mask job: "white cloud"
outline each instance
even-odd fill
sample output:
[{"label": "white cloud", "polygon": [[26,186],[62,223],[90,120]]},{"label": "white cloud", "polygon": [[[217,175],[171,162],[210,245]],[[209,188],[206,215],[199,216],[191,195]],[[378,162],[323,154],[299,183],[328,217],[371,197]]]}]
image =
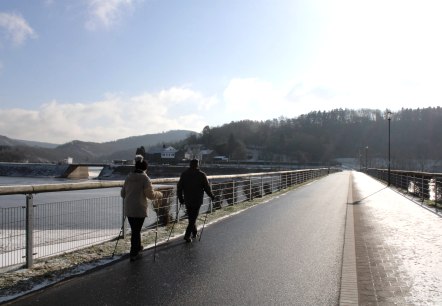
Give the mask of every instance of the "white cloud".
[{"label": "white cloud", "polygon": [[440,72],[442,68],[442,41],[437,39],[442,23],[440,16],[442,5],[441,1],[429,0],[420,2],[412,1],[382,1],[376,0],[368,2],[345,0],[338,0],[331,7],[330,13],[333,17],[327,25],[327,38],[308,76],[304,76],[304,81],[308,80],[314,86],[332,88],[335,94],[331,101],[336,107],[343,106],[353,108],[367,107],[383,109],[387,108],[396,109],[403,107],[439,106],[442,96],[439,89],[442,78]]},{"label": "white cloud", "polygon": [[157,92],[148,92],[133,96],[126,97],[121,94],[109,94],[103,100],[90,103],[61,103],[54,101],[45,104],[36,110],[14,109],[0,109],[0,135],[4,135],[12,138],[62,143],[77,139],[85,141],[103,142],[127,137],[177,129],[200,131],[207,125],[213,126],[244,119],[257,120],[268,120],[282,116],[291,118],[316,110],[324,111],[339,108],[369,108],[398,110],[403,107],[414,108],[420,107],[439,106],[442,99],[437,80],[426,82],[411,79],[406,82],[394,79],[390,80],[381,76],[373,78],[362,84],[353,81],[349,77],[347,86],[339,80],[322,76],[306,76],[300,80],[292,80],[279,84],[256,78],[232,79],[224,90],[222,100],[218,100],[217,96],[208,96],[186,87],[174,87]]},{"label": "white cloud", "polygon": [[0,123],[0,134],[12,138],[62,143],[77,139],[85,141],[103,142],[131,136],[153,133],[175,129],[187,129],[197,131],[201,131],[206,124],[204,113],[198,111],[198,106],[213,103],[214,97],[206,97],[199,93],[186,88],[176,87],[156,93],[147,93],[142,95],[126,98],[119,95],[108,95],[104,100],[86,104],[82,103],[64,104],[54,101],[44,104],[37,110],[11,109],[0,109],[0,117],[4,119]]},{"label": "white cloud", "polygon": [[5,36],[9,41],[10,39],[15,46],[22,45],[28,38],[36,38],[37,36],[35,32],[29,25],[27,22],[21,15],[13,13],[8,13],[0,12],[0,30],[4,31]]},{"label": "white cloud", "polygon": [[132,11],[133,7],[133,0],[89,0],[89,17],[85,25],[87,29],[91,30],[95,30],[102,27],[106,28],[110,28],[120,21],[123,16],[128,12]]},{"label": "white cloud", "polygon": [[380,73],[365,77],[361,83],[362,76],[354,75],[332,75],[318,74],[306,75],[300,80],[292,80],[281,84],[277,84],[255,78],[237,79],[232,79],[224,91],[225,115],[224,123],[234,120],[248,119],[253,120],[264,120],[276,118],[282,116],[291,118],[313,111],[326,111],[339,108],[347,108],[352,109],[369,108],[383,110],[387,108],[396,111],[402,108],[435,107],[439,106],[442,99],[442,92],[439,85],[442,80],[436,77],[431,80],[426,78],[411,78],[407,77],[391,78]]},{"label": "white cloud", "polygon": [[239,120],[243,119],[256,120],[264,120],[276,118],[283,116],[286,117],[294,117],[311,110],[311,103],[315,101],[325,101],[330,99],[331,92],[327,92],[326,88],[305,86],[304,84],[293,81],[288,81],[282,84],[275,84],[268,81],[253,78],[239,79],[237,78],[230,81],[223,95],[227,113],[231,120]]},{"label": "white cloud", "polygon": [[233,116],[237,115],[241,116],[245,115],[249,117],[242,119],[247,119],[256,120],[263,119],[264,116],[268,117],[276,109],[281,109],[285,103],[284,95],[281,91],[274,87],[274,85],[268,82],[254,78],[248,78],[244,79],[232,79],[224,91],[224,100],[227,112]]},{"label": "white cloud", "polygon": [[202,110],[207,110],[211,108],[219,102],[215,97],[208,97],[210,98],[204,96],[199,92],[194,91],[188,88],[180,87],[173,87],[165,92],[165,90],[161,91],[158,95],[158,99],[163,103],[172,103],[177,104],[184,101],[192,101],[197,107],[198,112]]}]

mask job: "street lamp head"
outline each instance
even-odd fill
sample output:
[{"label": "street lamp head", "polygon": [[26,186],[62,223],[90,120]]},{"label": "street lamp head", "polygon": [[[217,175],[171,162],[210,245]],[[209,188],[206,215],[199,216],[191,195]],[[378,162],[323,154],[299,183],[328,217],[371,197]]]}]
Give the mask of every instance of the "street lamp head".
[{"label": "street lamp head", "polygon": [[391,120],[392,114],[391,110],[390,112],[389,110],[387,113],[387,120]]}]

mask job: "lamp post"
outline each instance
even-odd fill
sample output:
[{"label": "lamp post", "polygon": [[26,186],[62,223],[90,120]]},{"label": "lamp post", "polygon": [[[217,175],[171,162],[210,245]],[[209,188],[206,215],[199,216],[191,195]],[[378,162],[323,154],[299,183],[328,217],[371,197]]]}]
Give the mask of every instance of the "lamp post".
[{"label": "lamp post", "polygon": [[365,149],[365,154],[366,152],[365,156],[365,160],[366,174],[368,171],[368,146],[366,146]]},{"label": "lamp post", "polygon": [[388,127],[388,186],[390,186],[391,182],[391,166],[390,149],[390,143],[391,145],[390,138],[390,130],[391,118],[392,114],[389,110],[387,113]]}]

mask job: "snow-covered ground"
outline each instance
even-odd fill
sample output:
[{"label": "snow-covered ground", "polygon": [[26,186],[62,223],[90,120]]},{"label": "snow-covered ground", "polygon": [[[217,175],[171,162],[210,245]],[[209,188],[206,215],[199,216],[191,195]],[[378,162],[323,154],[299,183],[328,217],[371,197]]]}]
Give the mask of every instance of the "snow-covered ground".
[{"label": "snow-covered ground", "polygon": [[[112,230],[114,231],[107,230],[99,232],[95,231],[93,233],[89,233],[85,230],[70,230],[65,235],[59,231],[53,231],[47,230],[37,233],[34,238],[34,242],[37,246],[33,248],[34,259],[37,259],[64,253],[113,239],[118,235],[119,229]],[[24,230],[21,235],[12,239],[4,239],[5,231],[0,230],[0,240],[8,245],[0,245],[0,268],[25,263],[25,253],[26,251],[24,247],[26,244]],[[75,239],[59,239],[64,236],[69,237],[78,237]],[[44,243],[43,245],[42,241],[51,241],[54,243]],[[13,250],[4,252],[3,250]]]},{"label": "snow-covered ground", "polygon": [[353,172],[354,185],[358,192],[358,199],[363,207],[371,217],[372,223],[376,228],[377,232],[381,235],[386,248],[393,250],[395,261],[400,263],[400,273],[405,274],[410,283],[412,296],[410,298],[411,305],[420,304],[442,305],[442,218],[435,213],[421,206],[375,180],[362,173]]}]

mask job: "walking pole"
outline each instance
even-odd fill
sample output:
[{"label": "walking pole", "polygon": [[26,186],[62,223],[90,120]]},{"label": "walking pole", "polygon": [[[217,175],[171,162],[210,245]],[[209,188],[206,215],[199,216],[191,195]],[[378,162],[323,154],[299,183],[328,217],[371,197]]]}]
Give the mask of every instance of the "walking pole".
[{"label": "walking pole", "polygon": [[[209,212],[209,208],[206,212],[206,214],[203,226],[201,230],[201,232],[199,236],[199,240],[197,241],[201,241],[202,233],[203,235],[203,230],[204,230],[207,219],[208,214]],[[211,208],[212,206],[212,200],[210,197],[210,201],[209,204]]]},{"label": "walking pole", "polygon": [[154,259],[154,263],[156,259],[156,250],[157,242],[158,232],[158,228],[159,216],[158,218],[159,211],[159,207],[156,213],[157,213],[156,225],[155,238],[154,255],[153,253]]},{"label": "walking pole", "polygon": [[123,223],[118,236],[117,239],[114,250],[112,254],[112,257],[110,258],[113,258],[115,254],[118,243],[118,242],[120,239],[121,235],[123,231],[126,218],[126,216],[124,216]]},{"label": "walking pole", "polygon": [[176,219],[172,226],[168,237],[167,242],[169,242],[169,240],[173,231],[175,225],[178,221],[179,217],[179,212],[181,207],[181,203],[180,202],[179,207],[176,215]]}]

